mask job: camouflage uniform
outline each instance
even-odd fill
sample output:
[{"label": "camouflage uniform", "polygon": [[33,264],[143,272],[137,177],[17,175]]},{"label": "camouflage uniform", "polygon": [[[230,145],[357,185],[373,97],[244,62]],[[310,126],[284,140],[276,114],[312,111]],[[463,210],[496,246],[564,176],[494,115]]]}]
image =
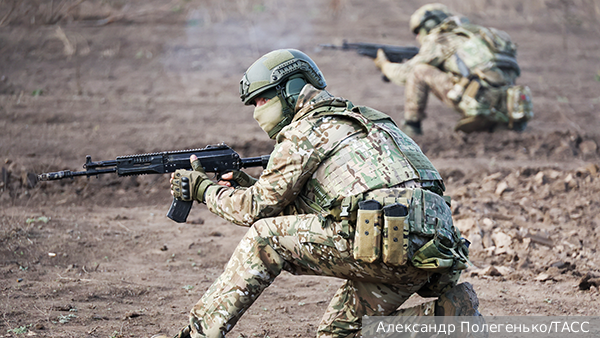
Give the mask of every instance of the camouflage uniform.
[{"label": "camouflage uniform", "polygon": [[[444,188],[441,177],[414,142],[400,131],[387,115],[366,107],[354,107],[349,101],[331,96],[328,92],[306,85],[299,96],[293,121],[276,135],[276,144],[267,167],[255,184],[247,188],[208,187],[204,198],[210,211],[236,224],[251,227],[235,250],[223,273],[212,285],[190,312],[191,337],[221,337],[232,329],[242,315],[283,270],[294,274],[334,276],[346,280],[331,301],[318,329],[318,337],[342,337],[360,335],[362,315],[390,315],[414,293],[420,290],[427,282],[432,273],[411,265],[391,266],[382,262],[366,263],[354,259],[352,252],[353,242],[352,223],[340,220],[340,205],[347,197],[364,194],[384,198],[400,198],[419,186],[442,195]],[[407,314],[432,314],[432,304],[425,304]],[[450,210],[443,201],[440,207]],[[455,285],[457,273],[450,284]]]},{"label": "camouflage uniform", "polygon": [[[386,62],[380,67],[384,75],[397,85],[405,85],[405,121],[417,125],[426,117],[425,109],[430,91],[440,100],[460,113],[464,117],[455,129],[467,132],[507,127],[521,131],[532,116],[531,101],[529,88],[515,85],[515,80],[521,73],[516,61],[516,47],[505,32],[468,23],[465,18],[454,17],[448,18],[424,36],[419,35],[421,46],[420,51],[415,57],[404,63],[394,63]],[[516,103],[517,107],[511,106],[512,102],[509,96],[512,91],[525,95],[522,101]],[[475,88],[470,97],[467,96],[469,82],[464,78],[476,79],[480,87]]]}]

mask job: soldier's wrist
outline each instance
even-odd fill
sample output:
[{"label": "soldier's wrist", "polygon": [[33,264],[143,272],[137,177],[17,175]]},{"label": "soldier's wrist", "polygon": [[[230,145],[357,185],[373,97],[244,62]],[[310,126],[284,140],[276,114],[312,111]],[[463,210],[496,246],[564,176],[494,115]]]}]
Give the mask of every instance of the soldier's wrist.
[{"label": "soldier's wrist", "polygon": [[195,198],[198,202],[205,203],[205,197],[207,189],[211,186],[216,185],[215,183],[208,179],[204,179],[198,184],[196,189]]}]

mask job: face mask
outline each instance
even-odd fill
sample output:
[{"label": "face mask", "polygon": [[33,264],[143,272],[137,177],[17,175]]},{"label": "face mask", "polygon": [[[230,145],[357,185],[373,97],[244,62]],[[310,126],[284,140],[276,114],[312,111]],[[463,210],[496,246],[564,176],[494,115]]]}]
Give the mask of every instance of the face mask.
[{"label": "face mask", "polygon": [[281,129],[277,130],[273,129],[284,119],[283,110],[283,106],[278,96],[271,99],[265,104],[259,107],[255,108],[253,117],[257,121],[260,126],[269,136],[269,137],[273,138],[275,133]]},{"label": "face mask", "polygon": [[428,34],[428,30],[424,28],[422,28],[419,30],[419,34],[417,36],[417,41],[422,45],[425,38]]}]

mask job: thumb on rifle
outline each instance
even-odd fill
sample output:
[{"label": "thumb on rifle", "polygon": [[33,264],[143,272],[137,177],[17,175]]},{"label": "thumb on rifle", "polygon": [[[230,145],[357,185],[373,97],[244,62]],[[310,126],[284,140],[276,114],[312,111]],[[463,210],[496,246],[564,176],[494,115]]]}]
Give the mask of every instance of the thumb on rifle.
[{"label": "thumb on rifle", "polygon": [[203,170],[200,161],[197,157],[197,156],[193,154],[190,156],[190,160],[192,168],[195,171],[199,171]]}]

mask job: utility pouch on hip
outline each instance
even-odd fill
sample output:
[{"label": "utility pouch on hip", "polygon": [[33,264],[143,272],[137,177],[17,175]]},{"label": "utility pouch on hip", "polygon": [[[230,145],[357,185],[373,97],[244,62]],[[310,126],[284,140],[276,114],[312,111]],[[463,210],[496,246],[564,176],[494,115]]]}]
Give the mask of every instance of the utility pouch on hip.
[{"label": "utility pouch on hip", "polygon": [[407,261],[409,238],[409,224],[405,217],[408,215],[408,207],[399,203],[392,203],[394,204],[386,205],[383,209],[384,218],[382,252],[382,258],[384,263],[392,265],[404,265]]},{"label": "utility pouch on hip", "polygon": [[518,86],[513,86],[507,89],[506,94],[506,104],[509,121],[509,127],[513,128],[513,123],[526,122],[532,119],[534,115],[533,110],[531,96],[531,91],[529,87],[517,85]]},{"label": "utility pouch on hip", "polygon": [[382,212],[382,207],[380,203],[375,200],[366,200],[358,203],[359,209],[358,208],[353,248],[353,253],[354,259],[369,263],[373,262],[379,258],[380,252],[381,234]]},{"label": "utility pouch on hip", "polygon": [[448,98],[455,103],[459,103],[462,98],[466,88],[469,85],[470,81],[467,77],[462,77],[452,88],[447,94]]},{"label": "utility pouch on hip", "polygon": [[464,97],[476,98],[478,93],[481,86],[479,81],[470,81],[463,94],[463,98]]},{"label": "utility pouch on hip", "polygon": [[440,243],[439,239],[434,238],[421,247],[414,255],[412,259],[412,263],[415,267],[433,272],[443,272],[453,267],[456,258],[449,248]]}]

